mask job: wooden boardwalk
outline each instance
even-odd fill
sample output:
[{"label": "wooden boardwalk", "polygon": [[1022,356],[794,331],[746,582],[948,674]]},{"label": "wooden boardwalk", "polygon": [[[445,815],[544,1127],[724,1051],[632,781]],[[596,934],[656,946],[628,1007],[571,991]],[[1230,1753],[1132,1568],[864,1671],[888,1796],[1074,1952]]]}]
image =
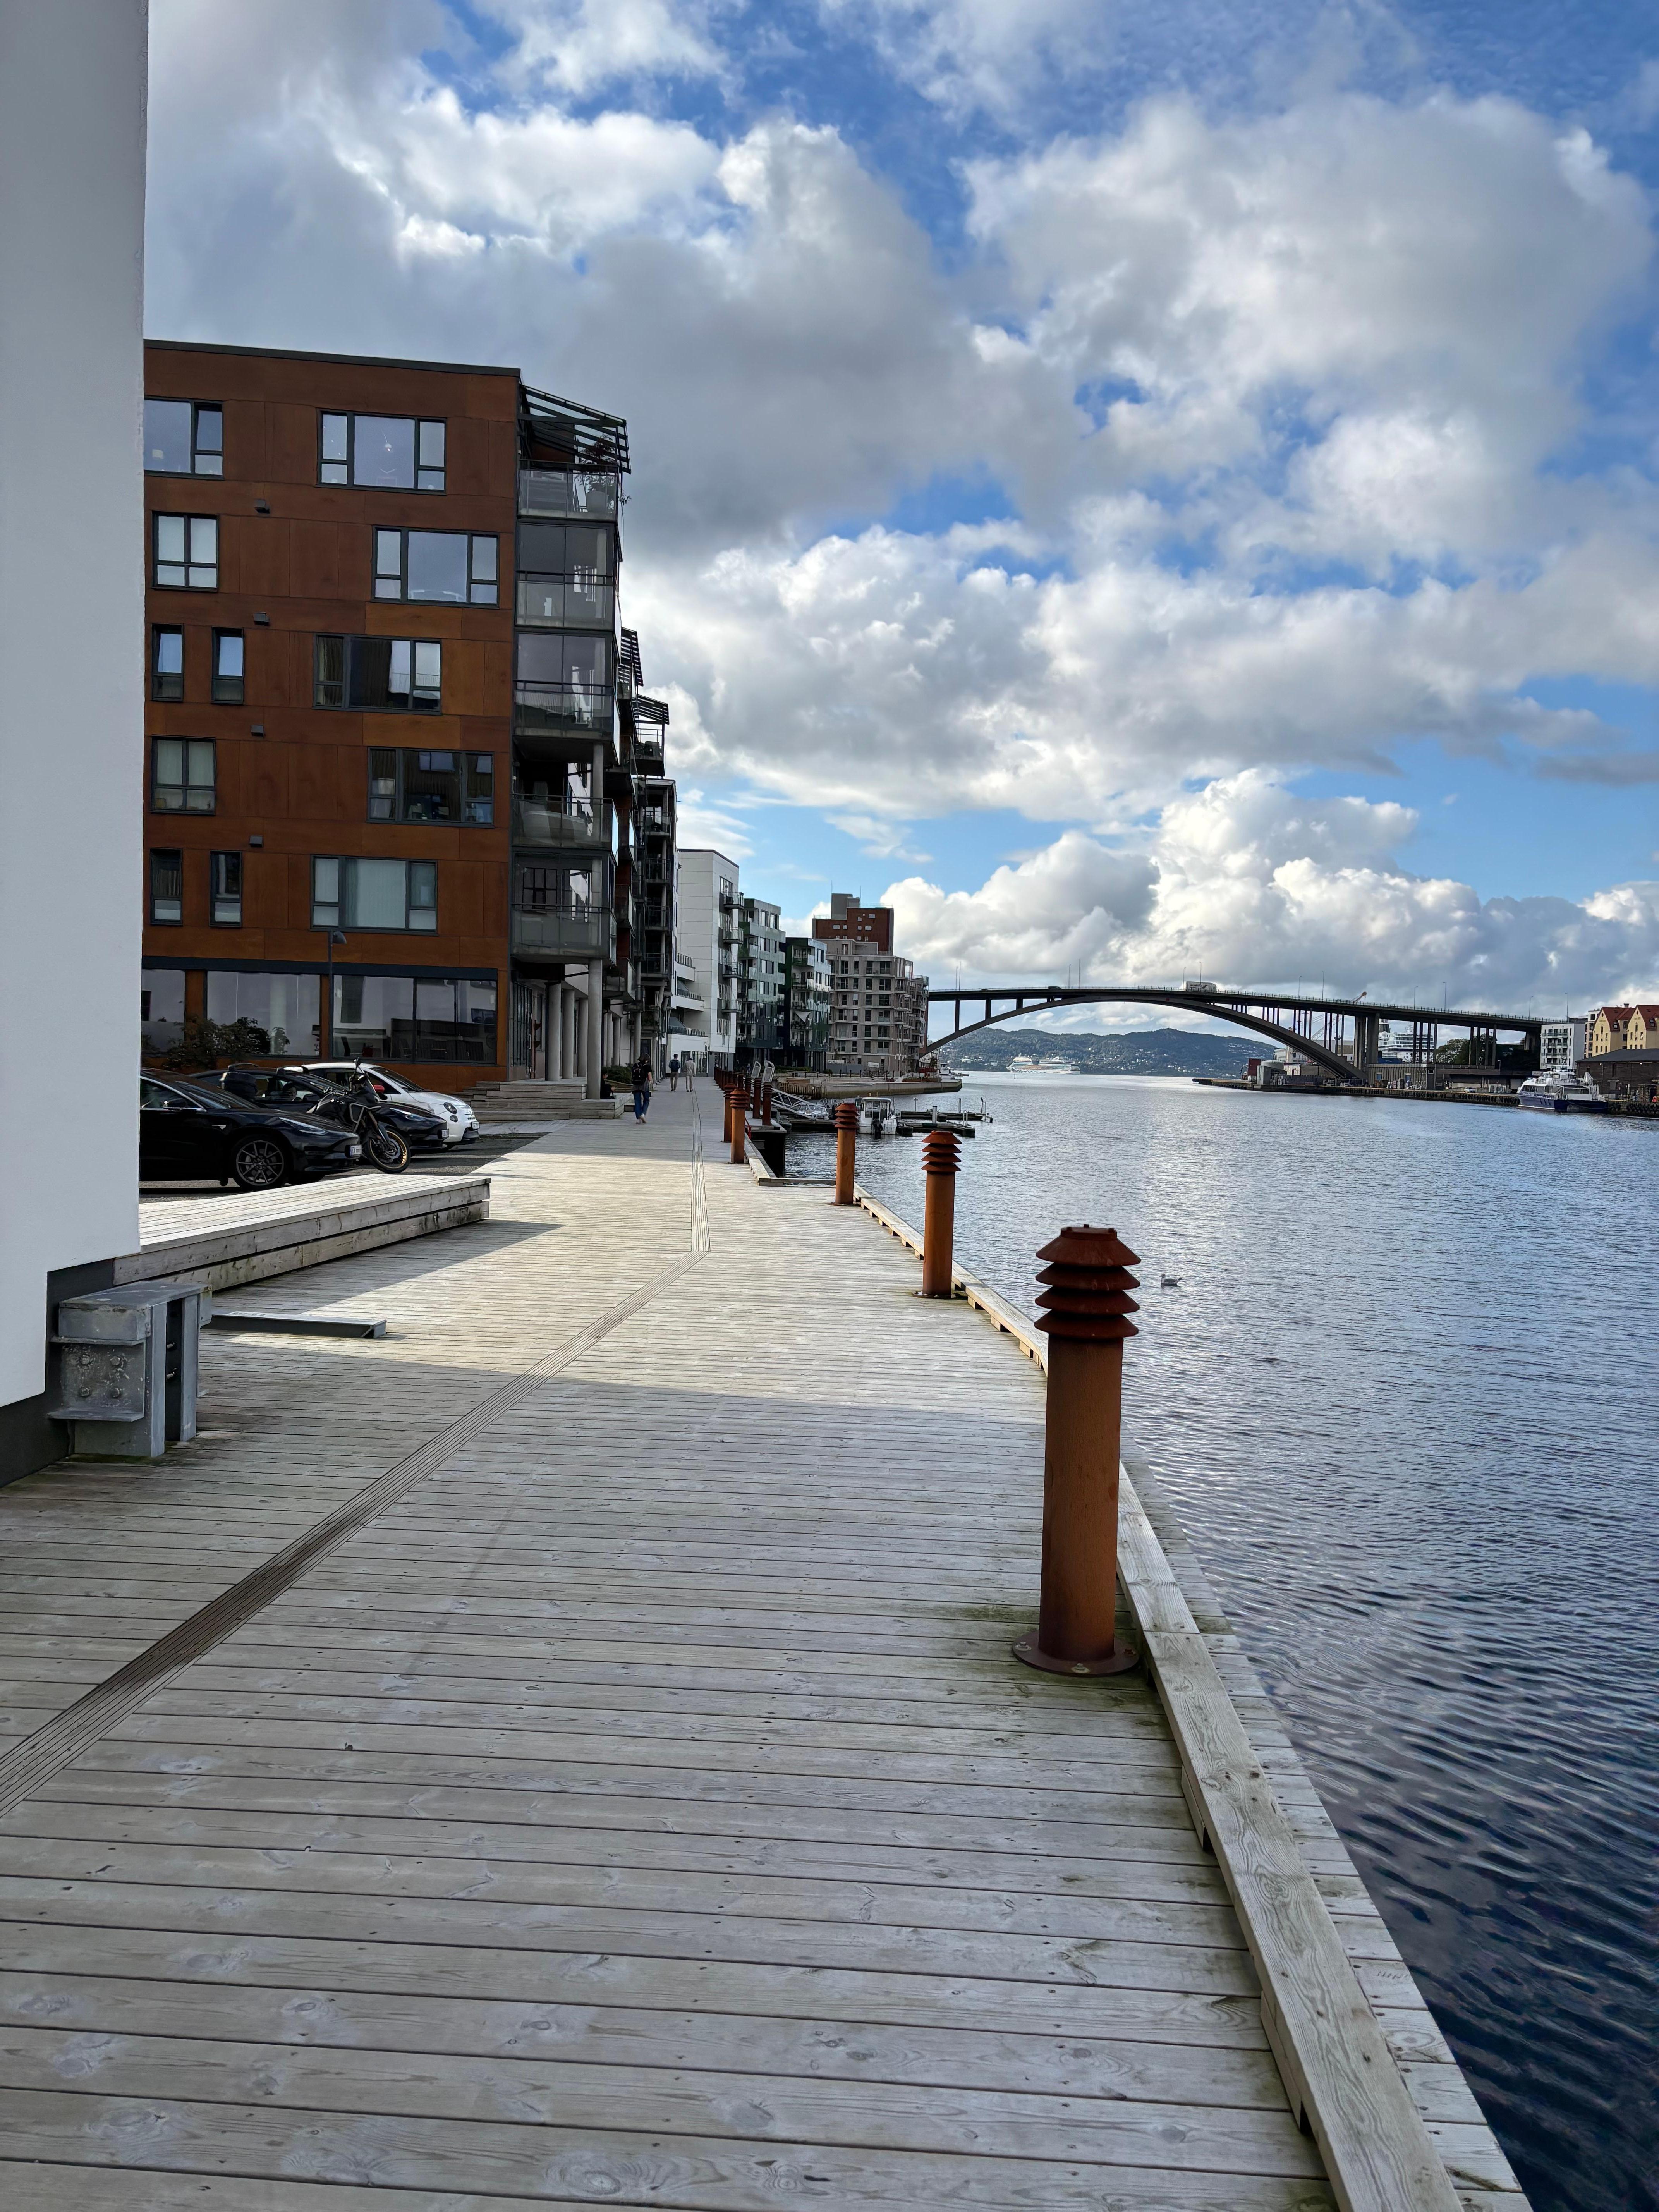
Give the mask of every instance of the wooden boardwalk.
[{"label": "wooden boardwalk", "polygon": [[[12,2212],[455,2212],[550,2202],[775,2212],[811,2207],[1309,2212],[1335,2202],[1315,2143],[1296,2126],[1261,2022],[1259,1984],[1226,1887],[1194,1829],[1165,1715],[1143,1674],[1078,1684],[1028,1673],[1007,1656],[1035,1599],[1042,1399],[1036,1370],[963,1304],[922,1304],[910,1256],[818,1188],[767,1189],[699,1146],[684,1095],[659,1097],[650,1123],[573,1124],[495,1164],[492,1218],[260,1285],[249,1304],[390,1316],[383,1340],[210,1337],[199,1439],[159,1466],[63,1468],[0,1492],[0,1656],[11,1746],[0,1772],[0,2201]],[[1425,2013],[1399,2029],[1469,2205],[1522,2205]],[[1352,1955],[1375,2002],[1400,1989],[1385,1932],[1354,1903]],[[1322,1841],[1329,1824],[1291,1790],[1291,1822]]]}]

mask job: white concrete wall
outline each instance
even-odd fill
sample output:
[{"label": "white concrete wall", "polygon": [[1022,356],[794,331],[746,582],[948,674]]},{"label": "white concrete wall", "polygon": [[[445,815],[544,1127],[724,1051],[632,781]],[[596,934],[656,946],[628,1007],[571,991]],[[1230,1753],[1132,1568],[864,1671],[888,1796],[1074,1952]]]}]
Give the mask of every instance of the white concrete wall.
[{"label": "white concrete wall", "polygon": [[144,670],[141,430],[147,10],[142,0],[0,0],[0,1126],[6,1136],[0,1182],[0,1407],[35,1395],[44,1386],[44,1307],[46,1273],[136,1249]]},{"label": "white concrete wall", "polygon": [[[729,1016],[723,1021],[720,1018],[719,944],[719,890],[722,881],[729,886],[734,898],[741,895],[738,865],[712,848],[680,848],[678,852],[678,902],[676,952],[694,965],[705,1010],[701,1015],[684,1015],[687,1029],[697,1033],[693,1048],[730,1056],[736,1046],[736,996],[733,989]],[[729,957],[735,969],[737,953],[735,917]]]}]

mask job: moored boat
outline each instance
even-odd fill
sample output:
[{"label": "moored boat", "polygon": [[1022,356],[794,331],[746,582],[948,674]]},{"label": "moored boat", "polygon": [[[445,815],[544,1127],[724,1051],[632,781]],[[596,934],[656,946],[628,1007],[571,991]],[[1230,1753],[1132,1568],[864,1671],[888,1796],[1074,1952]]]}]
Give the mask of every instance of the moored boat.
[{"label": "moored boat", "polygon": [[1604,1114],[1608,1110],[1607,1102],[1590,1079],[1568,1068],[1554,1068],[1527,1079],[1519,1088],[1516,1103],[1521,1109],[1555,1113]]}]

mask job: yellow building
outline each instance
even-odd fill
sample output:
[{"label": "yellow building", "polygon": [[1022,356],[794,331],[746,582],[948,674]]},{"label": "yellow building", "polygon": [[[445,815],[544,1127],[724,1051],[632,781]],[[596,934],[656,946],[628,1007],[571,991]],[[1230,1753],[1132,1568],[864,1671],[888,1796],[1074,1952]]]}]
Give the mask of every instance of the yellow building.
[{"label": "yellow building", "polygon": [[1639,1004],[1630,1009],[1625,1033],[1625,1048],[1643,1051],[1659,1051],[1659,1006]]},{"label": "yellow building", "polygon": [[1589,1017],[1586,1044],[1587,1056],[1591,1057],[1624,1048],[1630,1019],[1636,1010],[1630,1006],[1609,1006],[1593,1010]]}]

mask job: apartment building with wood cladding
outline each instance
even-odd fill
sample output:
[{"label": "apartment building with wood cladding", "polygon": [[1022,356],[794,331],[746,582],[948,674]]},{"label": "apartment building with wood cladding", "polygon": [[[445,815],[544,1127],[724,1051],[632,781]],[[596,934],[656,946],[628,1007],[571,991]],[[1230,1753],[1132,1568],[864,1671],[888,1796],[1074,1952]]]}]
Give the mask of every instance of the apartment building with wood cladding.
[{"label": "apartment building with wood cladding", "polygon": [[[459,1088],[514,1075],[581,1079],[596,1096],[603,1066],[655,1041],[672,983],[672,858],[664,854],[665,708],[641,696],[637,640],[616,628],[625,424],[531,390],[515,369],[158,343],[146,346],[145,468],[149,676],[143,1012],[146,1045],[161,1050],[191,1021],[251,1022],[275,1058],[356,1053]],[[646,890],[667,873],[667,936],[647,928]]]}]

